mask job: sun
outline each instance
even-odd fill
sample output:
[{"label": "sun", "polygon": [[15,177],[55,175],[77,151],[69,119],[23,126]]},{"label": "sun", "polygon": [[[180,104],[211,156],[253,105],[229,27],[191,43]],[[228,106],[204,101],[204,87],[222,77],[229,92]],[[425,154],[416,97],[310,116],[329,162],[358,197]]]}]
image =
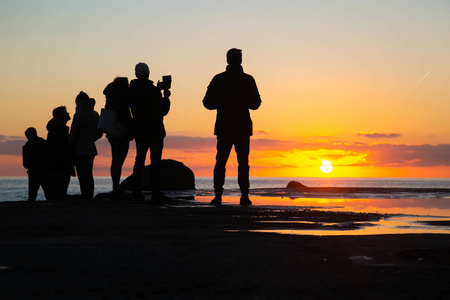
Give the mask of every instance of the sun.
[{"label": "sun", "polygon": [[320,170],[324,173],[330,173],[333,169],[332,163],[330,161],[326,160],[322,160],[322,165],[320,166]]}]

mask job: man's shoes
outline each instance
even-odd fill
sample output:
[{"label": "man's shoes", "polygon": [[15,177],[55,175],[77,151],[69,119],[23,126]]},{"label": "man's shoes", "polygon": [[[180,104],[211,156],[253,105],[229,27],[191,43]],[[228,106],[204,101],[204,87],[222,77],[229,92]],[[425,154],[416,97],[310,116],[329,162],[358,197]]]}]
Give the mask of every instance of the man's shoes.
[{"label": "man's shoes", "polygon": [[242,195],[240,199],[240,205],[247,206],[252,205],[252,203],[248,196],[249,195]]},{"label": "man's shoes", "polygon": [[219,196],[216,195],[210,203],[212,205],[220,206],[222,203],[222,198],[223,197]]}]

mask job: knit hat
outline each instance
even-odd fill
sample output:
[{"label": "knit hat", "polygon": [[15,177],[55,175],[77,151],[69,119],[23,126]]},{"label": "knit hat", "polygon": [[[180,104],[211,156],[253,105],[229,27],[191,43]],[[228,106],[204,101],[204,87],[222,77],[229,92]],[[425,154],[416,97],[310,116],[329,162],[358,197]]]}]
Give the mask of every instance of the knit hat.
[{"label": "knit hat", "polygon": [[75,101],[77,105],[80,101],[89,99],[89,96],[83,91],[79,91],[81,92],[77,95]]},{"label": "knit hat", "polygon": [[135,67],[135,73],[136,77],[148,77],[150,72],[148,67],[147,64],[140,62]]}]

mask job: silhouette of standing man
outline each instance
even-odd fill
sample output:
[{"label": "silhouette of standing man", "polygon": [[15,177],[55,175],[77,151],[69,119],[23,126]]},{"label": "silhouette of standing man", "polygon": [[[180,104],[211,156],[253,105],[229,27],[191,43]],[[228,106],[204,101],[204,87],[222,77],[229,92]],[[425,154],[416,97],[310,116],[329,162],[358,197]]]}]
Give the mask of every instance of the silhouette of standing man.
[{"label": "silhouette of standing man", "polygon": [[238,165],[238,182],[242,195],[240,199],[240,205],[251,205],[252,203],[249,198],[249,159],[250,138],[253,129],[249,109],[255,110],[259,108],[261,100],[254,78],[250,75],[243,72],[242,64],[242,50],[233,48],[227,52],[227,61],[228,65],[225,72],[216,75],[212,80],[208,88],[203,101],[204,106],[210,110],[217,109],[217,114],[214,133],[217,137],[217,146],[216,163],[214,169],[214,184],[215,196],[211,203],[219,206],[222,202],[223,187],[225,180],[226,165],[233,144],[237,155]]},{"label": "silhouette of standing man", "polygon": [[54,109],[52,113],[53,117],[47,124],[48,135],[47,136],[47,141],[49,148],[50,157],[49,166],[51,191],[49,200],[62,200],[66,198],[71,175],[75,175],[73,159],[69,149],[69,128],[66,124],[71,118],[65,106],[61,106]]},{"label": "silhouette of standing man", "polygon": [[160,169],[164,139],[166,133],[163,121],[164,116],[167,115],[170,109],[170,91],[165,88],[163,92],[164,96],[161,95],[161,85],[155,86],[149,78],[149,67],[144,63],[138,63],[135,67],[135,74],[137,78],[130,82],[129,93],[129,103],[133,117],[133,127],[136,146],[136,156],[133,171],[133,196],[135,200],[143,200],[145,199],[141,192],[141,178],[148,150],[150,149],[151,169],[152,200],[161,201],[171,200],[161,192],[159,183]]}]

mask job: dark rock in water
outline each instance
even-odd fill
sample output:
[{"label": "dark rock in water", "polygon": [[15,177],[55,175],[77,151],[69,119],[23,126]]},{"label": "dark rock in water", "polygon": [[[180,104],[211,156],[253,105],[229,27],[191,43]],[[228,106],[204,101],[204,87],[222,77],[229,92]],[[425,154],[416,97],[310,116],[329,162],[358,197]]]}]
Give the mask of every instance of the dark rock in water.
[{"label": "dark rock in water", "polygon": [[287,185],[286,189],[287,188],[308,188],[308,187],[304,185],[299,182],[295,181],[290,181]]},{"label": "dark rock in water", "polygon": [[[178,161],[169,159],[166,159],[161,161],[160,182],[160,186],[161,190],[188,190],[195,189],[195,177],[193,171],[187,167],[182,163]],[[142,190],[151,190],[151,165],[147,165],[143,170],[141,184]],[[133,174],[124,180],[121,184],[122,189],[127,190],[131,190],[133,183]]]},{"label": "dark rock in water", "polygon": [[126,193],[124,192],[122,193],[118,196],[112,196],[112,192],[108,192],[104,193],[97,193],[99,194],[95,195],[94,200],[107,201],[114,200],[123,201],[121,200],[129,201],[134,199],[131,193]]},{"label": "dark rock in water", "polygon": [[106,192],[108,193],[99,193],[96,195],[95,195],[94,199],[97,200],[109,200],[111,197],[111,192]]}]

